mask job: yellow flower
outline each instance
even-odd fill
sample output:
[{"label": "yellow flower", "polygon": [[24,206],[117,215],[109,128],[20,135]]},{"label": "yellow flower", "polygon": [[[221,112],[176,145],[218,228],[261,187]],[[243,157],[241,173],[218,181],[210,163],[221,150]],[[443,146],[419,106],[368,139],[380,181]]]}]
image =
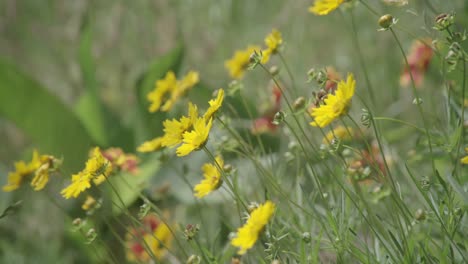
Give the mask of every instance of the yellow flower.
[{"label": "yellow flower", "polygon": [[311,116],[314,117],[314,121],[310,123],[313,126],[324,127],[328,125],[337,118],[347,113],[351,103],[352,96],[354,95],[355,87],[355,82],[354,78],[352,74],[348,74],[346,83],[341,80],[338,84],[335,94],[328,94],[324,100],[324,104],[312,109],[311,112]]},{"label": "yellow flower", "polygon": [[156,151],[162,148],[162,145],[163,137],[158,137],[146,142],[145,142],[137,148],[137,151],[140,152],[149,152]]},{"label": "yellow flower", "polygon": [[[464,157],[460,160],[462,164],[468,164],[468,155]],[[465,152],[468,153],[468,147],[465,147]]]},{"label": "yellow flower", "polygon": [[262,58],[262,63],[264,64],[268,62],[271,55],[277,53],[279,48],[283,42],[281,34],[278,30],[274,29],[273,29],[271,33],[264,40],[267,47],[267,49],[262,52],[263,57]]},{"label": "yellow flower", "polygon": [[62,196],[68,199],[72,197],[76,198],[82,192],[91,187],[90,181],[92,180],[96,186],[105,181],[112,171],[112,167],[110,163],[102,154],[99,148],[97,147],[92,150],[90,157],[86,163],[85,168],[81,171],[73,175],[71,184],[65,188],[61,192]]},{"label": "yellow flower", "polygon": [[266,225],[272,217],[275,210],[275,204],[270,201],[266,201],[263,205],[261,205],[257,208],[251,213],[249,218],[246,223],[241,227],[237,230],[237,236],[230,242],[234,246],[239,247],[238,255],[245,254],[248,249],[252,248],[261,233]]},{"label": "yellow flower", "polygon": [[166,74],[165,78],[157,81],[156,82],[154,90],[149,93],[148,93],[147,97],[151,104],[149,108],[150,113],[151,112],[155,112],[159,110],[163,102],[170,94],[176,87],[177,81],[174,72],[171,71]]},{"label": "yellow flower", "polygon": [[174,72],[170,71],[166,74],[164,79],[159,80],[156,82],[154,90],[148,93],[147,97],[151,104],[149,108],[149,112],[155,112],[159,110],[166,112],[170,110],[180,97],[186,94],[186,92],[199,82],[199,76],[198,72],[191,71],[181,80],[177,80]]},{"label": "yellow flower", "polygon": [[197,118],[197,119],[193,125],[193,130],[191,131],[184,132],[183,137],[183,142],[181,146],[176,150],[177,156],[185,156],[193,151],[198,150],[203,147],[207,140],[212,126],[212,119],[210,119],[207,124],[205,120],[202,116],[201,118]]},{"label": "yellow flower", "polygon": [[183,116],[178,120],[175,119],[171,120],[165,120],[163,123],[164,128],[163,130],[165,134],[162,139],[162,146],[169,147],[174,147],[182,143],[183,139],[183,134],[191,128],[198,117],[198,111],[197,106],[189,102],[188,117]]},{"label": "yellow flower", "polygon": [[[218,168],[216,164],[207,163],[202,166],[202,170],[204,175],[204,179],[198,184],[194,187],[195,195],[196,197],[201,198],[207,195],[221,186],[222,182],[221,177],[221,173]],[[216,162],[219,166],[219,167],[223,168],[224,164],[222,157],[218,156],[216,158]]]},{"label": "yellow flower", "polygon": [[216,99],[212,99],[208,102],[210,106],[209,107],[204,115],[204,118],[206,121],[212,118],[212,117],[218,110],[221,106],[223,102],[224,96],[224,91],[223,89],[219,89],[218,92],[217,97]]},{"label": "yellow flower", "polygon": [[326,15],[338,8],[344,1],[345,0],[317,0],[313,3],[315,4],[309,8],[309,11],[317,15]]},{"label": "yellow flower", "polygon": [[248,46],[248,48],[244,50],[240,50],[236,51],[233,57],[225,62],[225,66],[227,70],[228,70],[231,77],[237,79],[241,79],[244,75],[246,69],[247,69],[250,62],[250,57],[254,52],[255,51],[260,51],[260,47],[250,45],[252,46]]},{"label": "yellow flower", "polygon": [[333,131],[328,132],[324,138],[323,137],[322,143],[326,145],[330,144],[332,141],[332,140],[336,138],[340,140],[346,140],[350,139],[352,135],[350,135],[350,133],[352,134],[353,132],[352,128],[350,127],[339,126],[335,128],[334,127]]},{"label": "yellow flower", "polygon": [[96,201],[92,196],[88,195],[87,196],[85,202],[83,203],[81,208],[86,211],[91,210],[89,209],[93,208],[96,203]]},{"label": "yellow flower", "polygon": [[171,245],[173,237],[169,226],[163,222],[154,214],[149,214],[142,219],[142,228],[132,228],[126,235],[126,240],[127,250],[126,254],[129,261],[142,263],[148,263],[154,255],[159,261],[164,257]]},{"label": "yellow flower", "polygon": [[161,108],[161,110],[166,112],[170,110],[179,98],[187,93],[187,91],[199,82],[199,76],[198,72],[191,71],[181,80],[179,82],[178,80],[174,89],[172,89],[170,98],[169,98]]},{"label": "yellow flower", "polygon": [[25,178],[33,174],[35,175],[31,182],[31,186],[37,191],[41,190],[45,187],[49,180],[49,171],[57,169],[54,167],[59,163],[53,156],[47,155],[41,155],[34,149],[33,156],[31,162],[27,163],[20,161],[15,163],[15,171],[8,174],[8,180],[7,184],[3,187],[3,191],[7,192],[15,190],[19,188]]}]

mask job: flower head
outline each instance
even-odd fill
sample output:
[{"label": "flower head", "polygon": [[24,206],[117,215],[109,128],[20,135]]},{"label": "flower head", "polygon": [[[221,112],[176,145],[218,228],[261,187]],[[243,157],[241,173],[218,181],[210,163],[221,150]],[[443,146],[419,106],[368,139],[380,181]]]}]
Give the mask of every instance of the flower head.
[{"label": "flower head", "polygon": [[277,53],[279,49],[283,42],[283,40],[281,34],[278,30],[274,29],[273,29],[271,33],[265,38],[265,44],[267,47],[267,49],[263,50],[262,55],[263,55],[262,60],[263,64],[269,61],[270,56]]},{"label": "flower head", "polygon": [[212,117],[218,110],[222,105],[224,97],[224,91],[223,89],[219,89],[217,95],[218,96],[214,99],[212,99],[207,103],[209,103],[209,107],[205,113],[204,116],[205,120],[207,120],[207,121],[212,118]]},{"label": "flower head", "polygon": [[431,60],[433,55],[433,51],[431,47],[424,43],[431,43],[432,39],[426,39],[423,41],[417,40],[413,42],[410,52],[408,56],[408,63],[409,67],[406,65],[404,66],[403,71],[400,77],[400,85],[406,87],[411,84],[411,75],[417,88],[421,86],[424,79],[424,75],[428,69]]},{"label": "flower head", "polygon": [[346,82],[340,81],[336,90],[334,94],[328,94],[324,100],[323,104],[316,107],[311,110],[311,115],[314,119],[314,121],[310,123],[313,126],[324,127],[328,125],[337,118],[347,113],[351,103],[351,100],[354,94],[355,88],[355,82],[354,78],[352,74],[348,74]]},{"label": "flower head", "polygon": [[85,202],[83,203],[81,208],[85,211],[87,211],[94,207],[96,205],[96,201],[93,196],[87,195]]},{"label": "flower head", "polygon": [[151,260],[151,256],[155,256],[159,260],[163,258],[171,244],[173,237],[168,225],[163,222],[154,214],[149,214],[142,219],[142,228],[133,228],[126,234],[127,256],[128,260],[140,263],[143,262],[148,262]]},{"label": "flower head", "polygon": [[250,57],[254,52],[255,51],[259,51],[261,47],[255,46],[248,46],[248,48],[244,50],[242,50],[236,51],[233,57],[225,62],[225,66],[227,70],[228,70],[231,77],[237,79],[241,79],[244,75],[250,63]]},{"label": "flower head", "polygon": [[72,175],[72,181],[70,185],[65,188],[61,191],[62,196],[68,199],[72,197],[74,198],[78,197],[80,193],[91,187],[91,180],[96,185],[98,185],[105,181],[112,171],[112,167],[110,163],[102,154],[99,148],[97,147],[91,151],[90,156],[86,164],[84,169],[76,174]]},{"label": "flower head", "polygon": [[156,81],[154,90],[150,92],[147,96],[148,99],[151,103],[149,110],[151,112],[155,112],[159,110],[166,112],[170,110],[180,97],[186,94],[186,92],[199,82],[199,75],[197,72],[191,71],[181,80],[177,80],[174,72],[169,71],[163,79]]},{"label": "flower head", "polygon": [[61,162],[54,157],[49,155],[41,155],[34,149],[32,160],[28,163],[21,161],[15,163],[15,171],[8,173],[8,180],[7,184],[3,187],[3,191],[7,192],[16,190],[20,187],[25,178],[34,175],[33,179],[31,181],[31,185],[35,191],[41,190],[45,187],[49,180],[49,173],[55,171],[58,167]]},{"label": "flower head", "polygon": [[239,247],[238,255],[245,254],[248,249],[252,248],[262,231],[273,215],[275,211],[275,205],[272,201],[267,201],[254,210],[252,212],[246,223],[241,227],[237,230],[237,236],[230,242],[234,246]]},{"label": "flower head", "polygon": [[[464,157],[459,161],[463,164],[468,164],[468,155]],[[468,153],[468,147],[465,147],[465,152]]]},{"label": "flower head", "polygon": [[344,1],[345,0],[315,0],[314,5],[309,8],[309,12],[310,12],[316,15],[326,15],[338,8]]},{"label": "flower head", "polygon": [[201,198],[207,195],[213,191],[219,188],[222,184],[221,173],[217,167],[223,168],[224,164],[224,160],[220,156],[216,156],[216,161],[217,165],[215,164],[206,163],[202,167],[204,178],[201,182],[194,187],[195,195],[196,197]]},{"label": "flower head", "polygon": [[184,132],[183,137],[183,142],[181,146],[180,145],[176,151],[178,156],[185,156],[193,151],[198,150],[203,147],[208,139],[209,133],[211,129],[212,125],[212,119],[209,119],[207,123],[204,118],[202,117],[197,119],[193,125],[193,130]]}]

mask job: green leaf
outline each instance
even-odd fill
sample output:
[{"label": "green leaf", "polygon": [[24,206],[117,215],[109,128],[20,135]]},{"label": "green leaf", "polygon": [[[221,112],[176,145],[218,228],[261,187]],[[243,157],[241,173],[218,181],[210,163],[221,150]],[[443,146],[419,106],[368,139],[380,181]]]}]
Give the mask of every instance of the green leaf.
[{"label": "green leaf", "polygon": [[80,169],[83,165],[90,147],[95,144],[82,124],[74,113],[63,103],[57,97],[53,95],[45,89],[38,83],[19,71],[16,67],[0,60],[0,115],[10,120],[37,144],[40,152],[45,153],[64,158],[64,163],[63,168],[72,172]]},{"label": "green leaf", "polygon": [[75,107],[75,111],[94,140],[101,146],[106,146],[117,145],[128,151],[134,149],[134,139],[132,131],[120,124],[120,119],[107,108],[99,97],[99,89],[96,77],[96,71],[95,60],[92,53],[93,32],[87,17],[82,26],[81,36],[78,57],[84,85],[85,91],[79,99]]},{"label": "green leaf", "polygon": [[183,44],[180,43],[168,53],[157,59],[150,65],[148,69],[139,80],[137,84],[137,96],[139,105],[138,110],[139,123],[137,124],[140,134],[140,140],[146,140],[158,133],[162,131],[161,126],[162,121],[166,118],[165,112],[149,113],[148,110],[149,103],[147,99],[147,95],[154,87],[156,81],[164,77],[168,71],[172,71],[177,72],[181,65],[183,57]]}]

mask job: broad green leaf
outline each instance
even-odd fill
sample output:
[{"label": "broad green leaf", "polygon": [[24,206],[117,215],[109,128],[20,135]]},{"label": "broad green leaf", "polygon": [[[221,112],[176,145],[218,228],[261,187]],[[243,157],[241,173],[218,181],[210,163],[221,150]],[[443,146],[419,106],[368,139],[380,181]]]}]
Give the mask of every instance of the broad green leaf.
[{"label": "broad green leaf", "polygon": [[10,120],[37,144],[40,152],[50,154],[64,158],[64,168],[66,173],[79,170],[83,165],[89,150],[95,143],[89,135],[83,125],[71,110],[55,96],[42,87],[41,85],[26,75],[22,73],[13,65],[0,60],[0,115]]},{"label": "broad green leaf", "polygon": [[134,146],[134,140],[132,132],[127,128],[121,125],[119,118],[112,113],[103,103],[99,96],[99,89],[95,74],[96,70],[95,61],[92,54],[93,34],[89,21],[86,18],[82,27],[78,58],[82,74],[85,91],[79,99],[75,107],[75,111],[95,141],[102,146],[109,146],[113,145],[121,147],[128,151],[133,150]]},{"label": "broad green leaf", "polygon": [[149,101],[147,99],[147,94],[154,88],[155,82],[159,79],[163,78],[168,71],[173,71],[177,73],[180,67],[183,57],[183,52],[184,50],[181,42],[177,47],[173,48],[169,53],[157,59],[150,65],[148,69],[139,80],[137,84],[137,96],[139,104],[138,111],[138,119],[139,123],[137,125],[139,129],[139,140],[145,140],[155,136],[157,134],[162,132],[161,124],[167,115],[163,112],[149,113],[148,109],[149,105]]}]

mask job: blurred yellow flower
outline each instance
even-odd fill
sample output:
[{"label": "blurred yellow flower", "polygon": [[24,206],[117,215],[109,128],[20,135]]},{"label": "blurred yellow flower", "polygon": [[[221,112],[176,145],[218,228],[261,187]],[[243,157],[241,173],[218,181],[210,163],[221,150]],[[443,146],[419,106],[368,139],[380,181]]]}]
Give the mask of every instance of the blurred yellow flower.
[{"label": "blurred yellow flower", "polygon": [[93,208],[96,203],[96,201],[93,196],[87,195],[85,202],[82,204],[81,208],[86,211],[91,210],[89,209]]},{"label": "blurred yellow flower", "polygon": [[164,78],[160,80],[156,81],[155,87],[154,90],[149,93],[148,92],[147,98],[150,102],[149,111],[151,112],[155,112],[159,110],[163,102],[175,88],[177,82],[176,77],[174,72],[170,71],[168,72],[167,72]]},{"label": "blurred yellow flower", "polygon": [[246,47],[248,48],[244,50],[240,50],[236,51],[233,57],[225,62],[225,66],[227,70],[228,70],[231,77],[236,79],[240,79],[244,76],[245,72],[249,65],[250,61],[250,57],[254,52],[255,51],[259,51],[261,50],[259,46],[254,46],[253,45]]},{"label": "blurred yellow flower", "polygon": [[148,214],[142,221],[142,227],[136,228],[132,228],[126,235],[127,250],[126,255],[129,261],[141,263],[147,263],[151,261],[151,257],[153,256],[160,260],[164,257],[171,245],[173,238],[171,231],[168,225],[163,222],[154,214]]},{"label": "blurred yellow flower", "polygon": [[193,125],[193,130],[184,132],[183,137],[183,142],[181,146],[176,150],[177,156],[185,156],[189,154],[193,151],[198,150],[203,147],[208,139],[209,133],[211,129],[212,125],[212,118],[207,123],[203,117],[197,119]]},{"label": "blurred yellow flower", "polygon": [[78,197],[80,193],[91,187],[90,181],[92,180],[96,186],[105,181],[112,171],[112,167],[110,163],[102,154],[99,148],[97,147],[92,150],[92,151],[84,169],[76,174],[72,175],[72,181],[70,185],[65,188],[61,191],[62,196],[68,199],[72,197],[74,198]]},{"label": "blurred yellow flower", "polygon": [[147,141],[140,145],[137,149],[138,152],[151,152],[156,151],[162,148],[163,147],[162,145],[163,137],[158,137],[148,141]]},{"label": "blurred yellow flower", "polygon": [[275,211],[275,205],[272,201],[267,201],[254,210],[252,212],[246,223],[241,227],[237,230],[237,236],[230,242],[234,246],[239,247],[238,255],[245,254],[248,249],[252,248],[262,231],[273,215]]},{"label": "blurred yellow flower", "polygon": [[[464,157],[460,160],[462,164],[468,164],[468,155]],[[465,152],[468,153],[468,147],[465,147]]]},{"label": "blurred yellow flower", "polygon": [[310,123],[313,126],[324,127],[328,125],[337,118],[347,113],[351,103],[351,100],[354,94],[355,88],[355,82],[354,78],[352,74],[348,74],[346,84],[342,79],[338,84],[338,86],[334,94],[328,94],[326,98],[324,99],[324,103],[312,109],[310,114],[314,119],[314,121]]},{"label": "blurred yellow flower", "polygon": [[[327,133],[325,137],[323,138],[322,143],[326,145],[330,144],[332,141],[332,140],[336,138],[340,140],[346,140],[351,139],[353,131],[351,127],[338,126],[331,131]],[[351,136],[350,134],[351,132]]]},{"label": "blurred yellow flower", "polygon": [[315,4],[309,8],[309,12],[310,12],[317,15],[326,15],[338,8],[344,1],[345,0],[317,0],[313,3]]},{"label": "blurred yellow flower", "polygon": [[204,119],[207,121],[212,118],[212,117],[218,110],[222,105],[224,97],[224,91],[223,89],[219,89],[217,95],[218,96],[214,99],[212,99],[208,102],[210,106],[209,107],[204,115]]},{"label": "blurred yellow flower", "polygon": [[[194,187],[195,195],[196,197],[201,198],[207,195],[220,187],[222,183],[221,174],[216,164],[205,163],[202,167],[204,178],[201,182]],[[224,161],[221,156],[217,156],[215,159],[220,168],[223,168],[224,164]]]},{"label": "blurred yellow flower", "polygon": [[283,41],[281,34],[278,30],[274,29],[273,29],[271,33],[264,40],[267,47],[267,49],[263,50],[262,53],[263,57],[261,62],[264,64],[268,62],[271,55],[277,53],[280,46],[282,45]]},{"label": "blurred yellow flower", "polygon": [[35,175],[31,181],[31,185],[35,191],[41,190],[45,187],[49,180],[49,172],[57,169],[56,167],[60,162],[52,156],[48,155],[41,155],[34,149],[33,156],[31,162],[27,163],[23,161],[16,162],[14,165],[15,167],[15,171],[8,174],[8,180],[7,184],[3,187],[3,191],[8,192],[13,191],[19,188],[25,178],[33,174]]},{"label": "blurred yellow flower", "polygon": [[151,104],[149,108],[149,112],[155,112],[159,110],[166,112],[170,110],[180,97],[186,94],[186,92],[199,82],[199,76],[198,72],[192,71],[188,72],[186,76],[181,80],[177,80],[174,72],[169,71],[163,79],[156,81],[154,90],[148,93],[147,97]]}]

